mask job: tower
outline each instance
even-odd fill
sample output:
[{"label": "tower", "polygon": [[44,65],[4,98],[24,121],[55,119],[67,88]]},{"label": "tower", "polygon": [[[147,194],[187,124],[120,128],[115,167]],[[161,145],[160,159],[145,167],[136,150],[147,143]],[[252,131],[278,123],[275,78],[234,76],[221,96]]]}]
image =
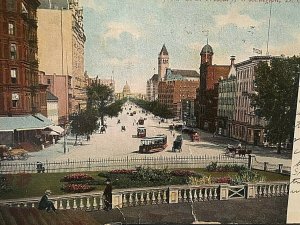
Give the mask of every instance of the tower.
[{"label": "tower", "polygon": [[211,46],[207,43],[202,49],[200,54],[201,58],[201,65],[203,64],[212,65],[212,57],[214,53],[213,54],[213,50]]},{"label": "tower", "polygon": [[168,52],[165,46],[165,44],[164,44],[159,54],[158,59],[158,73],[159,81],[163,79],[165,75],[167,67],[168,69],[169,67],[169,57]]}]

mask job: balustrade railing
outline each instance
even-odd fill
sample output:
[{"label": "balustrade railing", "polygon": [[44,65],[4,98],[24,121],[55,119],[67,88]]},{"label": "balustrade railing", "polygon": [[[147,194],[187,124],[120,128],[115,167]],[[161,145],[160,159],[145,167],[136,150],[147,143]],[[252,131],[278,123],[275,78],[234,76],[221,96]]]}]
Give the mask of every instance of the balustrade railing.
[{"label": "balustrade railing", "polygon": [[[246,183],[242,185],[232,186],[228,184],[197,185],[172,186],[142,188],[122,189],[117,189],[112,192],[112,204],[113,208],[118,208],[161,204],[184,203],[189,203],[216,200],[228,200],[238,198],[243,198],[245,199],[252,198],[275,197],[288,195],[289,191],[289,181],[280,181],[276,182]],[[103,196],[103,192],[93,192],[86,194],[72,194],[60,196],[54,196],[49,199],[53,202],[56,208],[60,210],[71,209],[76,209],[89,211],[96,210],[100,210],[104,208]],[[39,198],[28,198],[24,199],[1,200],[0,205],[6,205],[12,207],[38,207]]]}]

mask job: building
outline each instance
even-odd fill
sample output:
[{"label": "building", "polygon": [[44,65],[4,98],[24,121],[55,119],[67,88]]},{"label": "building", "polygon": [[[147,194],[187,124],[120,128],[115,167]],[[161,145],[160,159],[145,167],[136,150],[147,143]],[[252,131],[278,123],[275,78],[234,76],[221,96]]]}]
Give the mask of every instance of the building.
[{"label": "building", "polygon": [[146,97],[147,100],[150,101],[154,101],[158,99],[158,83],[164,79],[167,68],[169,68],[169,57],[168,52],[166,48],[165,44],[164,44],[158,56],[158,73],[153,75],[147,82]]},{"label": "building", "polygon": [[92,84],[96,83],[99,84],[105,85],[109,87],[113,90],[114,93],[115,91],[115,82],[112,78],[108,79],[99,79],[98,76],[94,78],[89,78],[89,85]]},{"label": "building", "polygon": [[250,95],[254,93],[255,69],[258,64],[263,61],[270,62],[273,57],[269,56],[253,56],[247,60],[240,62],[236,64],[236,99],[234,120],[232,124],[232,137],[245,142],[255,145],[262,145],[265,141],[265,131],[264,129],[267,124],[267,122],[264,118],[260,117],[255,114],[255,108],[251,107],[250,100]]},{"label": "building", "polygon": [[36,0],[28,1],[30,0],[1,0],[0,11],[0,68],[0,116],[28,115],[34,113],[41,113],[46,116],[47,115],[46,96],[46,86],[38,84],[38,60],[37,55],[38,51],[37,44],[37,23],[36,10],[40,3]]},{"label": "building", "polygon": [[53,124],[57,125],[59,124],[58,107],[58,98],[49,91],[47,91],[47,118],[50,119],[53,123]]},{"label": "building", "polygon": [[228,78],[225,78],[221,77],[219,81],[218,90],[218,102],[217,119],[218,117],[217,126],[217,130],[219,135],[228,136],[228,137],[232,137],[232,122],[234,118],[235,110],[236,87],[236,69],[234,63],[235,57],[231,55],[231,61],[230,70],[228,76]]},{"label": "building", "polygon": [[71,83],[72,77],[63,75],[51,74],[46,75],[44,72],[40,71],[39,74],[39,82],[43,84],[47,85],[47,90],[52,93],[52,94],[58,98],[58,124],[62,125],[66,123],[68,119],[68,115],[71,114],[71,106],[72,102],[70,100],[73,93],[73,88],[72,90]]},{"label": "building", "polygon": [[217,128],[217,117],[218,95],[218,83],[220,78],[222,77],[226,79],[229,73],[230,66],[222,65],[213,65],[212,62],[214,53],[212,47],[207,43],[202,49],[200,53],[201,58],[200,67],[200,83],[198,96],[197,103],[197,112],[196,114],[198,127],[211,132],[215,132]]},{"label": "building", "polygon": [[[84,47],[86,39],[83,26],[83,8],[79,6],[78,0],[40,0],[41,5],[37,11],[38,21],[38,32],[37,32],[39,41],[38,44],[39,52],[40,70],[44,72],[47,75],[66,76],[65,80],[69,83],[69,77],[71,77],[71,92],[68,91],[69,86],[64,90],[68,96],[67,100],[68,114],[63,116],[67,118],[69,114],[79,110],[80,107],[85,108],[87,99],[86,94],[87,80],[84,71]],[[55,82],[53,89],[59,89],[60,87],[55,86]],[[62,102],[60,97],[53,92]]]}]

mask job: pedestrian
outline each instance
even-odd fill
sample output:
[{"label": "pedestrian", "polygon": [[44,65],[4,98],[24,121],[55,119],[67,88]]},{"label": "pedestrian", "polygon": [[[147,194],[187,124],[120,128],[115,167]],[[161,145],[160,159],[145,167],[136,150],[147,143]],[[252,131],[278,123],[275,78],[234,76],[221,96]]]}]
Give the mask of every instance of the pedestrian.
[{"label": "pedestrian", "polygon": [[242,145],[240,141],[237,147],[237,148],[242,149]]},{"label": "pedestrian", "polygon": [[104,209],[105,210],[107,211],[112,209],[112,188],[111,181],[109,178],[105,181],[106,185],[105,189],[103,193],[104,201],[105,206]]},{"label": "pedestrian", "polygon": [[48,199],[48,198],[51,194],[51,191],[50,190],[46,190],[44,195],[42,197],[39,203],[38,208],[40,210],[45,210],[45,208],[47,212],[50,212],[51,208],[55,213],[56,209],[54,206],[53,202]]}]

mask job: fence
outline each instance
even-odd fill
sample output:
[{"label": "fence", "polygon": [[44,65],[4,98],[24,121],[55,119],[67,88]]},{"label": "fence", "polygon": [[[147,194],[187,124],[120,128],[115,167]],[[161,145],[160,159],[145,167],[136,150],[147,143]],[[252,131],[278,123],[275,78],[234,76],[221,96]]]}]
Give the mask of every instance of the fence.
[{"label": "fence", "polygon": [[[147,205],[166,204],[190,202],[190,203],[203,201],[240,199],[259,198],[285,196],[289,194],[289,181],[277,182],[247,183],[235,186],[231,186],[228,184],[221,184],[201,185],[197,186],[193,185],[156,187],[124,189],[114,190],[112,194],[112,204],[113,208],[121,208],[126,207]],[[56,208],[61,210],[66,209],[95,210],[99,210],[103,209],[103,192],[92,192],[87,194],[72,194],[50,198],[54,203]],[[39,199],[35,198],[22,199],[4,200],[0,201],[0,205],[4,205],[12,207],[37,207]]]},{"label": "fence", "polygon": [[[48,161],[42,162],[45,168],[45,172],[49,173],[64,172],[71,172],[94,171],[105,171],[117,169],[133,169],[141,166],[154,168],[158,169],[165,168],[204,168],[212,162],[218,162],[218,164],[231,164],[248,165],[248,157],[230,157],[226,155],[210,156],[205,155],[203,156],[176,156],[169,157],[154,157],[150,156],[140,157],[107,158],[97,159],[91,159],[79,161],[77,160],[71,160],[56,162],[50,162]],[[32,173],[37,173],[36,163],[7,163],[1,162],[0,167],[0,174]]]}]

